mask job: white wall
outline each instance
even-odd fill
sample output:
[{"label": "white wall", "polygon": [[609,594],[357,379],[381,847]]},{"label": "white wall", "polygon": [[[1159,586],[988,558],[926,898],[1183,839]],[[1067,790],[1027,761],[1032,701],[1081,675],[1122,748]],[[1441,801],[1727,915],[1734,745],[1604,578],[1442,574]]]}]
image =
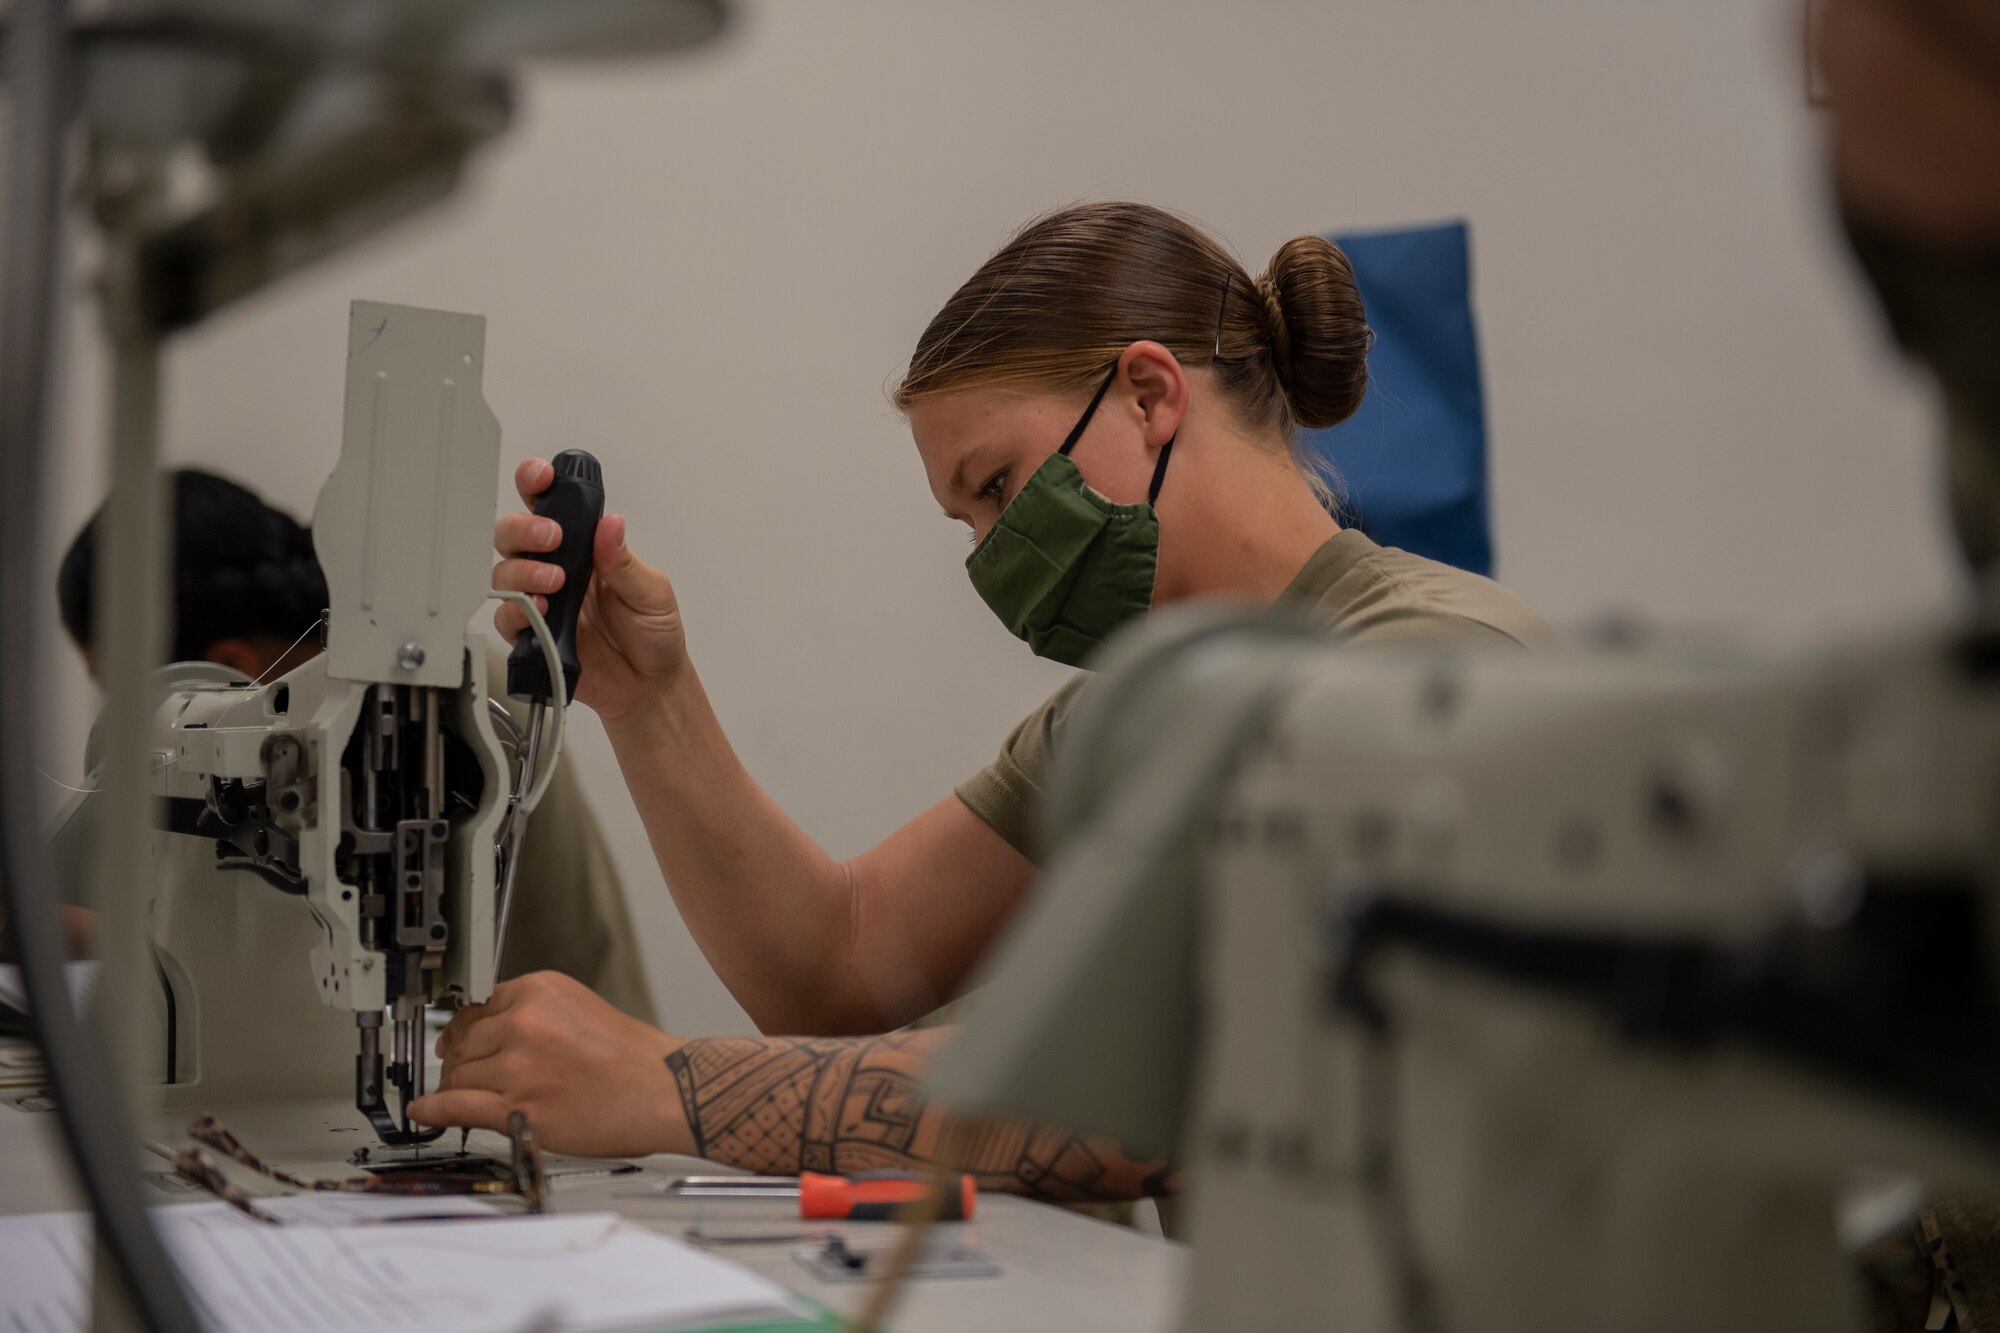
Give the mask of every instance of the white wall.
[{"label": "white wall", "polygon": [[[964,537],[938,514],[884,390],[933,309],[1025,217],[1076,197],[1135,196],[1192,212],[1241,249],[1254,268],[1290,234],[1461,215],[1471,218],[1489,388],[1501,575],[1553,618],[1568,622],[1616,606],[1788,636],[1945,605],[1955,585],[1933,488],[1929,410],[1882,353],[1828,223],[1792,41],[1790,0],[1419,2],[772,0],[752,6],[728,43],[702,59],[544,71],[526,82],[522,120],[449,207],[256,299],[180,341],[169,366],[168,455],[225,469],[303,514],[337,450],[346,300],[358,296],[479,311],[489,316],[487,388],[511,458],[580,444],[598,452],[637,545],[676,577],[699,666],[745,760],[800,822],[839,855],[859,851],[984,761],[1011,723],[1059,679],[996,626],[963,578]],[[581,717],[575,746],[629,879],[667,1024],[688,1033],[745,1026],[675,918],[598,729]],[[95,502],[98,359],[91,316],[79,310],[71,364],[66,531]],[[61,701],[66,745],[78,744],[88,693],[72,675]]]}]

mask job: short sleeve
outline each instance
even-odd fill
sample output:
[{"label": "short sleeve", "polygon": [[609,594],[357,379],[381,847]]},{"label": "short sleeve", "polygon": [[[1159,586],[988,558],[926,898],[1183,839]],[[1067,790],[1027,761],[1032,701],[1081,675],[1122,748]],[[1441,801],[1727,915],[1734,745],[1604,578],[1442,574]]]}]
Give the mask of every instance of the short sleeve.
[{"label": "short sleeve", "polygon": [[1051,754],[1076,697],[1091,675],[1080,672],[1041,704],[1010,732],[995,760],[955,788],[958,798],[1012,847],[1038,864],[1038,812],[1046,790]]}]

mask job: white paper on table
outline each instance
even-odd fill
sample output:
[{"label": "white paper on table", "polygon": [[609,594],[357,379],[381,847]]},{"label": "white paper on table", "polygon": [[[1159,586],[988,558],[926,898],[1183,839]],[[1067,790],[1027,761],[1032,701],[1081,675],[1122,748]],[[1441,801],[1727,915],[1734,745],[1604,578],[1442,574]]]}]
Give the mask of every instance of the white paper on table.
[{"label": "white paper on table", "polygon": [[[365,1219],[486,1211],[480,1200],[301,1197],[259,1201],[291,1225],[262,1225],[219,1203],[163,1207],[152,1211],[204,1324],[215,1333],[261,1333],[273,1329],[344,1333],[403,1327],[427,1333],[499,1333],[544,1325],[584,1333],[795,1318],[799,1312],[784,1289],[735,1265],[605,1213],[369,1225]],[[67,1213],[0,1218],[0,1328],[66,1333],[87,1328],[91,1244],[87,1214]]]},{"label": "white paper on table", "polygon": [[[65,978],[73,1007],[80,1013],[84,1012],[94,991],[99,963],[94,960],[79,960],[64,963]],[[30,1011],[25,979],[18,965],[0,963],[0,1009],[11,1009],[23,1015]]]},{"label": "white paper on table", "polygon": [[[321,1227],[373,1225],[389,1218],[455,1216],[505,1217],[506,1211],[487,1199],[472,1196],[400,1197],[326,1192],[276,1196],[254,1196],[257,1207],[289,1225]],[[214,1212],[217,1218],[252,1228],[264,1225],[227,1206],[208,1202],[173,1206],[176,1214],[194,1210]]]}]

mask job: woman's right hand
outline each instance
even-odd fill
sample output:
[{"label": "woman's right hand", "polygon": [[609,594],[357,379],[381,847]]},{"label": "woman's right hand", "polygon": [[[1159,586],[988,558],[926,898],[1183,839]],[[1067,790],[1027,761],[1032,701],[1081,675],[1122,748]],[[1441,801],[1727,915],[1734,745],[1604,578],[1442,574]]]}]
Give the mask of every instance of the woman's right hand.
[{"label": "woman's right hand", "polygon": [[[575,696],[609,722],[625,716],[672,683],[687,665],[682,619],[667,576],[642,562],[626,545],[624,517],[609,514],[600,520],[595,536],[593,577],[579,615],[576,640],[582,674]],[[493,588],[533,594],[538,608],[547,613],[547,595],[563,587],[563,571],[556,564],[525,558],[529,553],[554,551],[561,542],[560,525],[529,511],[504,514],[495,524],[495,547],[502,558],[493,571]],[[514,478],[523,503],[529,505],[554,481],[551,463],[531,458],[520,465]],[[511,644],[527,626],[527,616],[517,603],[505,602],[496,616],[496,628]]]}]

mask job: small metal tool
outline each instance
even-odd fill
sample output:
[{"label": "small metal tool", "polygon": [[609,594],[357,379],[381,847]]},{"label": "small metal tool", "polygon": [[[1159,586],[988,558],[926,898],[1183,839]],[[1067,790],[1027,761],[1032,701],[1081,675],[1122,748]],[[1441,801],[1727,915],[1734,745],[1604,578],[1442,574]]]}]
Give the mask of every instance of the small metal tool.
[{"label": "small metal tool", "polygon": [[[836,1283],[876,1280],[892,1251],[889,1247],[857,1249],[840,1237],[830,1237],[821,1245],[793,1250],[794,1260],[820,1280]],[[908,1270],[907,1277],[926,1279],[995,1277],[1001,1274],[1000,1267],[980,1251],[956,1243],[929,1246]]]},{"label": "small metal tool", "polygon": [[687,1243],[702,1248],[791,1244],[814,1242],[822,1243],[834,1239],[834,1233],[772,1232],[732,1234],[728,1233],[716,1234],[697,1228],[691,1228],[680,1237]]},{"label": "small metal tool", "polygon": [[[809,1172],[796,1176],[686,1176],[667,1183],[662,1192],[681,1198],[800,1199],[800,1217],[807,1220],[896,1220],[937,1187],[932,1177],[922,1172],[882,1171],[844,1176]],[[938,1220],[964,1220],[973,1216],[976,1205],[976,1183],[970,1175],[961,1175],[947,1192]]]}]

